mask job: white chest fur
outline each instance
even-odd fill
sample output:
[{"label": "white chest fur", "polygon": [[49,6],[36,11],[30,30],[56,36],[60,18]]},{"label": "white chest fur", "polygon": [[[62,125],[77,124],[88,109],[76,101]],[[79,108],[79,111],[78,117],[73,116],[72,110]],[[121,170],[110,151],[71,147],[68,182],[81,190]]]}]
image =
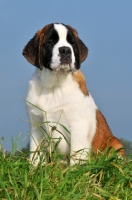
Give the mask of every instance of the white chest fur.
[{"label": "white chest fur", "polygon": [[[46,121],[55,122],[62,124],[68,128],[71,133],[70,137],[65,130],[61,126],[57,125],[59,130],[65,135],[71,145],[71,147],[68,146],[64,138],[63,138],[59,145],[59,149],[64,153],[72,155],[74,152],[84,148],[88,151],[91,147],[91,142],[94,136],[96,129],[96,110],[97,108],[91,96],[85,96],[80,89],[78,84],[73,78],[72,73],[68,73],[63,71],[58,72],[57,74],[54,74],[50,71],[44,68],[42,72],[38,68],[29,83],[28,95],[26,100],[39,108],[37,108],[27,103],[27,108],[29,116],[31,123],[31,131],[32,136],[36,142],[36,146],[32,141],[31,144],[30,149],[35,149],[40,140],[41,137],[36,128],[33,128],[33,124],[37,122],[42,122]],[[55,131],[53,137],[60,137],[59,132]],[[48,123],[49,126],[54,124]],[[43,110],[44,112],[40,111]]]}]

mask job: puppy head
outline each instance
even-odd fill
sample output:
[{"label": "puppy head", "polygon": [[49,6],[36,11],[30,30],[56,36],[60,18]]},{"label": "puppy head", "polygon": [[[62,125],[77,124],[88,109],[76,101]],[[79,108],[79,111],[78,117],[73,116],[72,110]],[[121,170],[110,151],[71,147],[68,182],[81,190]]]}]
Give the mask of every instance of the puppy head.
[{"label": "puppy head", "polygon": [[28,61],[33,65],[37,67],[42,71],[43,67],[48,68],[51,70],[57,71],[61,70],[68,71],[73,71],[80,68],[80,64],[86,59],[88,52],[88,50],[84,43],[82,42],[78,36],[78,34],[75,29],[74,29],[70,26],[59,23],[54,23],[56,24],[51,24],[47,25],[42,29],[38,31],[32,39],[28,42],[23,51],[23,54]]}]

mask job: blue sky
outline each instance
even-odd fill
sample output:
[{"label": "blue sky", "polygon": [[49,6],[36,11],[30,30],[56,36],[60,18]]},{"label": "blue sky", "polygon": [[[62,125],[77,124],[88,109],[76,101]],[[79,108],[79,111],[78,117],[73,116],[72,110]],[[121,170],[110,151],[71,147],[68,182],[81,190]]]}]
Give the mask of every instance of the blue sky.
[{"label": "blue sky", "polygon": [[[102,0],[98,1],[92,0],[59,0],[49,1],[43,0],[22,1],[14,0],[12,1],[0,0],[0,95],[0,138],[4,136],[4,148],[11,150],[11,138],[16,138],[21,133],[20,141],[28,135],[29,127],[27,120],[28,118],[26,112],[25,103],[23,99],[26,95],[28,82],[34,71],[35,67],[28,63],[22,55],[22,51],[27,42],[31,39],[36,32],[48,23],[57,22],[62,22],[70,25],[77,29],[80,37],[89,49],[89,54],[87,60],[82,64],[81,68],[86,78],[87,86],[97,105],[104,115],[113,133],[119,138],[123,138],[132,141],[132,1],[130,0],[110,0],[112,1]],[[25,142],[21,145],[24,146],[29,139],[25,139]]]}]

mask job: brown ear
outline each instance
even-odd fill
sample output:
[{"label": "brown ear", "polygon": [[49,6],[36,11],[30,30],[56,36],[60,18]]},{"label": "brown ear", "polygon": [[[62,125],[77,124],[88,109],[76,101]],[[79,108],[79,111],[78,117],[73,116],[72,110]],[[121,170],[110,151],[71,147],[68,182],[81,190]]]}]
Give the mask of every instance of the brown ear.
[{"label": "brown ear", "polygon": [[39,40],[38,33],[36,33],[34,37],[29,41],[23,50],[23,51],[22,53],[25,58],[33,65],[39,68],[39,59],[38,55],[39,51]]},{"label": "brown ear", "polygon": [[82,63],[86,58],[88,54],[88,49],[79,37],[77,39],[78,49],[79,47],[79,52],[80,62]]},{"label": "brown ear", "polygon": [[26,59],[33,65],[39,68],[40,68],[41,71],[43,68],[41,61],[42,59],[42,55],[41,50],[42,52],[42,46],[44,38],[44,36],[49,30],[52,24],[49,24],[47,25],[42,29],[38,31],[32,39],[28,42],[23,51],[23,54]]},{"label": "brown ear", "polygon": [[76,30],[70,26],[68,25],[67,27],[71,30],[77,41],[77,43],[79,50],[79,55],[81,64],[86,58],[88,54],[88,49],[82,41],[78,36],[78,34]]}]

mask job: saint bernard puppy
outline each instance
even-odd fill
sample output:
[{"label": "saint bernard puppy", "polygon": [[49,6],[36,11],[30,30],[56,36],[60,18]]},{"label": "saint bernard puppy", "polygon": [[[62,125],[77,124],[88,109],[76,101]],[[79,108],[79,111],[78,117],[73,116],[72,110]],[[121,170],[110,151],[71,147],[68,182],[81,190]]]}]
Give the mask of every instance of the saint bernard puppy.
[{"label": "saint bernard puppy", "polygon": [[[46,26],[37,32],[33,38],[28,42],[23,51],[23,55],[32,65],[36,66],[36,70],[29,83],[28,93],[26,98],[27,110],[31,126],[30,139],[30,152],[31,150],[30,160],[34,161],[38,164],[39,160],[39,156],[36,152],[44,141],[46,141],[48,137],[53,138],[52,140],[55,144],[60,138],[58,145],[58,150],[63,153],[70,156],[70,166],[76,163],[87,159],[87,154],[91,149],[96,152],[104,150],[108,147],[112,147],[116,150],[120,149],[119,154],[124,157],[125,153],[122,144],[111,132],[104,117],[98,108],[86,87],[86,84],[84,76],[80,70],[81,63],[86,59],[88,53],[88,49],[79,37],[77,31],[70,26],[60,23],[53,23]],[[50,151],[48,147],[46,151]]]}]

